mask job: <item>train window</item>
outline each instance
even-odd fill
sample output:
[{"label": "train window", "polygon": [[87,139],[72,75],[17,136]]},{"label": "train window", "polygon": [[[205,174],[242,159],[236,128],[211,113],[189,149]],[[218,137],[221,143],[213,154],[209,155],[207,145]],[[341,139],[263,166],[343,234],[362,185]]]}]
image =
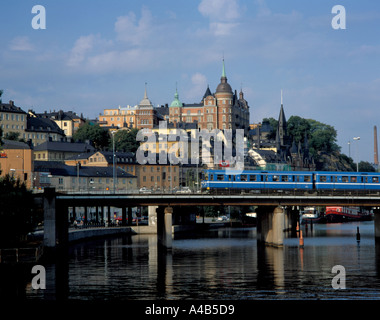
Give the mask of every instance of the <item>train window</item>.
[{"label": "train window", "polygon": [[224,179],[224,175],[217,175],[217,180],[219,181],[223,181]]},{"label": "train window", "polygon": [[282,175],[281,178],[282,183],[283,182],[287,182],[288,180],[288,176],[286,175]]},{"label": "train window", "polygon": [[273,177],[273,181],[279,181],[279,177],[275,175]]},{"label": "train window", "polygon": [[265,181],[263,182],[268,181],[268,176],[266,175],[262,175],[261,177],[261,181]]},{"label": "train window", "polygon": [[373,183],[378,183],[379,181],[378,177],[373,177],[372,180]]},{"label": "train window", "polygon": [[311,180],[311,176],[304,176],[304,182],[310,182]]},{"label": "train window", "polygon": [[326,182],[327,181],[327,177],[325,176],[320,176],[320,182]]},{"label": "train window", "polygon": [[356,183],[357,181],[357,177],[353,176],[355,177],[351,177],[351,182]]},{"label": "train window", "polygon": [[207,181],[209,177],[208,178],[208,174],[205,174],[205,180]]},{"label": "train window", "polygon": [[241,181],[247,181],[247,175],[241,175],[240,178]]},{"label": "train window", "polygon": [[211,173],[210,177],[210,181],[211,181],[215,180],[213,179],[213,175]]},{"label": "train window", "polygon": [[257,181],[256,175],[250,175],[249,177],[249,181]]},{"label": "train window", "polygon": [[342,178],[342,182],[348,182],[348,176],[343,176]]}]

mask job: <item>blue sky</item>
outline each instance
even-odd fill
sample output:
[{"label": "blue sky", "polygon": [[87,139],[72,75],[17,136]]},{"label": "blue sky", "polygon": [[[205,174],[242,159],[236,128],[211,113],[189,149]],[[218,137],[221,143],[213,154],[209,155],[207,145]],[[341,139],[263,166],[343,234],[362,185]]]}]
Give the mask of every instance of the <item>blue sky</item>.
[{"label": "blue sky", "polygon": [[[234,90],[242,89],[251,108],[251,123],[257,123],[265,117],[278,117],[280,106],[280,92],[282,88],[286,118],[294,115],[314,119],[334,126],[338,132],[338,142],[344,153],[348,154],[348,142],[360,135],[357,154],[355,144],[351,144],[351,156],[355,159],[373,162],[373,128],[376,124],[380,133],[380,5],[379,1],[297,0],[188,0],[102,1],[98,0],[60,1],[2,0],[1,13],[0,89],[4,89],[3,101],[14,100],[16,105],[26,110],[31,108],[38,112],[61,109],[75,111],[91,118],[96,117],[106,108],[137,104],[143,97],[146,81],[150,100],[156,105],[171,103],[177,86],[181,102],[189,103],[199,102],[208,85],[213,93],[220,80],[224,56],[228,81]],[[332,7],[339,4],[344,5],[346,12],[346,30],[332,29]],[[46,30],[32,29],[32,7],[38,4],[46,8]]]}]

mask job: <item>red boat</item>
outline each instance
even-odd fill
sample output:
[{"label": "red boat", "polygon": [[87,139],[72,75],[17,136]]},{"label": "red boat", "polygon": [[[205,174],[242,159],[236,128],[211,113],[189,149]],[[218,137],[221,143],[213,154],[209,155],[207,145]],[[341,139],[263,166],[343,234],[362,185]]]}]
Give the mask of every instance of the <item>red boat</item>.
[{"label": "red boat", "polygon": [[326,208],[325,219],[326,217],[326,222],[336,222],[359,221],[364,221],[371,220],[373,216],[371,212],[367,210],[363,210],[359,207],[355,207],[333,206],[327,206]]}]

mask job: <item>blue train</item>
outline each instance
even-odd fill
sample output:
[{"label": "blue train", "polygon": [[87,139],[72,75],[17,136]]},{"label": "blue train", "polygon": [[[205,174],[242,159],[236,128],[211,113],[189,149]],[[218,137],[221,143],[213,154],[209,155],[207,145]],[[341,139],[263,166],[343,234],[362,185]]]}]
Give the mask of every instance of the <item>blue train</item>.
[{"label": "blue train", "polygon": [[294,171],[243,171],[235,174],[226,170],[204,170],[204,178],[201,183],[202,190],[243,190],[249,192],[253,190],[330,190],[344,190],[363,191],[368,190],[373,191],[380,190],[380,173],[368,172],[354,172]]}]

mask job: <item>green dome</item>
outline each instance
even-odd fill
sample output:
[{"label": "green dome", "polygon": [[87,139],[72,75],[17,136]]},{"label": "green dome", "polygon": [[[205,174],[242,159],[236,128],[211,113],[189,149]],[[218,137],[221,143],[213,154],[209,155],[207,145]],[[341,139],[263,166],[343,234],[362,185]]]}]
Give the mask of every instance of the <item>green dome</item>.
[{"label": "green dome", "polygon": [[179,100],[179,96],[177,90],[176,91],[176,92],[174,96],[174,99],[171,104],[170,107],[182,107],[183,105]]}]

